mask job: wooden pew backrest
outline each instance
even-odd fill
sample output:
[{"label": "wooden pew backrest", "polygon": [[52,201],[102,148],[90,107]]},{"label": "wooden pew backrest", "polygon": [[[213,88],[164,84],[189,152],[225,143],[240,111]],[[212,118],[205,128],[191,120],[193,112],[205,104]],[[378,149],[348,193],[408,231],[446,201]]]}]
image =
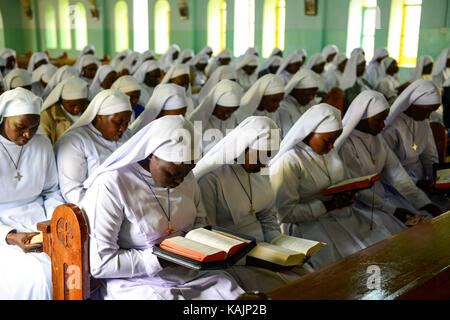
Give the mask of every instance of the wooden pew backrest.
[{"label": "wooden pew backrest", "polygon": [[437,150],[438,150],[439,158],[439,162],[442,163],[446,162],[447,152],[447,147],[448,139],[447,130],[444,125],[438,122],[430,122],[430,126],[432,130]]}]

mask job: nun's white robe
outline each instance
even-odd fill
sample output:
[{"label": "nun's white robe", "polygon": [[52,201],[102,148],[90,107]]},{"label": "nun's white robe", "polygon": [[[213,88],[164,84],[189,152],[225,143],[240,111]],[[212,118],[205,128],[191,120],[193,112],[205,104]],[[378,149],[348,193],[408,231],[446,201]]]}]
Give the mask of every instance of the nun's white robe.
[{"label": "nun's white robe", "polygon": [[[275,198],[271,188],[269,177],[260,173],[254,173],[248,174],[239,164],[221,166],[213,171],[200,178],[199,183],[203,201],[209,223],[231,230],[254,237],[257,242],[269,242],[281,234],[281,230],[276,218]],[[302,267],[296,267],[292,271],[278,272],[273,272],[267,269],[245,266],[245,259],[242,259],[238,264],[232,267],[232,272],[240,281],[247,292],[256,290],[267,292],[275,289],[312,271],[312,269],[308,264]],[[250,174],[252,189],[252,200],[255,214],[250,214],[250,201],[242,187],[237,179],[236,174],[248,194],[250,189],[248,178]]]},{"label": "nun's white robe", "polygon": [[207,152],[215,145],[220,141],[218,138],[219,134],[221,138],[225,137],[228,132],[232,130],[238,125],[238,121],[234,113],[226,120],[222,120],[218,118],[214,115],[211,115],[206,125],[204,123],[202,129],[203,131],[202,150],[204,154]]},{"label": "nun's white robe", "polygon": [[[15,177],[17,172],[6,151],[0,146],[0,194],[0,299],[13,300],[35,300],[52,299],[52,288],[51,261],[46,253],[24,253],[18,246],[6,244],[6,235],[14,229],[18,232],[37,232],[36,225],[37,223],[51,219],[54,208],[64,203],[59,191],[57,171],[51,143],[43,134],[36,134],[23,148],[19,166],[20,173],[22,177],[19,182]],[[7,149],[13,159],[17,161],[21,147],[0,136],[0,141]]]},{"label": "nun's white robe", "polygon": [[[106,172],[99,176],[87,191],[82,206],[87,214],[90,225],[90,268],[92,276],[103,280],[99,295],[105,299],[138,299],[173,300],[184,299],[188,300],[201,299],[235,299],[244,292],[230,275],[224,270],[206,271],[198,271],[179,266],[162,267],[152,251],[153,246],[167,238],[168,221],[143,178],[150,184],[164,209],[168,213],[168,190],[157,186],[149,173],[135,162],[120,169]],[[202,223],[205,218],[199,187],[191,172],[178,187],[170,190],[171,223],[175,231],[171,236],[183,235],[193,227],[196,222]]]},{"label": "nun's white robe", "polygon": [[376,225],[373,230],[370,230],[370,217],[355,212],[352,207],[348,207],[327,212],[323,202],[331,198],[321,195],[324,189],[347,178],[346,169],[336,150],[332,149],[328,154],[321,156],[317,154],[305,143],[301,142],[284,154],[270,166],[270,178],[273,190],[276,196],[276,206],[278,210],[278,219],[281,224],[283,233],[293,236],[323,242],[327,245],[311,257],[311,263],[315,269],[325,266],[386,238],[392,235],[384,227]]},{"label": "nun's white robe", "polygon": [[59,139],[55,145],[56,162],[58,170],[59,182],[62,195],[67,202],[79,205],[85,194],[86,190],[83,186],[83,183],[96,168],[130,137],[130,132],[126,131],[119,141],[110,141],[104,138],[101,133],[91,124],[88,125],[76,128],[67,132]]},{"label": "nun's white robe", "polygon": [[388,100],[391,104],[391,106],[398,94],[396,88],[400,86],[401,85],[398,79],[391,75],[387,75],[386,73],[386,76],[379,80],[379,81],[375,89],[381,93],[387,98],[388,97],[392,97],[392,98]]},{"label": "nun's white robe", "polygon": [[282,130],[282,137],[284,138],[292,127],[301,116],[311,107],[317,103],[314,99],[309,103],[305,106],[300,105],[296,99],[293,96],[289,95],[284,98],[280,104],[278,111],[280,118],[280,127]]},{"label": "nun's white robe", "polygon": [[377,181],[371,189],[367,189],[359,192],[357,201],[354,205],[354,208],[370,219],[372,214],[372,203],[373,205],[373,218],[376,223],[380,225],[384,225],[393,235],[406,229],[406,226],[400,220],[393,216],[396,208],[400,207],[411,211],[415,213],[427,214],[417,210],[431,202],[424,192],[417,188],[415,184],[411,179],[392,150],[389,148],[381,134],[375,136],[361,132],[355,129],[345,141],[339,151],[340,155],[348,169],[351,178],[359,177],[377,173],[381,174],[383,178],[383,182],[390,185],[396,189],[400,195],[394,196],[393,194],[386,192],[381,181]]}]

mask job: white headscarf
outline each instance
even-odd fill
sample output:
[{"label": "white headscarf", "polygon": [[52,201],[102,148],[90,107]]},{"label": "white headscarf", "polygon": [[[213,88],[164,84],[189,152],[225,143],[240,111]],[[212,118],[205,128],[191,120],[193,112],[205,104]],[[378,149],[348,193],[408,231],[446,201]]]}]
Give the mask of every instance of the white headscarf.
[{"label": "white headscarf", "polygon": [[4,80],[6,88],[6,90],[10,90],[19,87],[27,86],[32,85],[32,74],[26,70],[19,68],[17,68],[8,73]]},{"label": "white headscarf", "polygon": [[259,106],[263,97],[266,95],[270,95],[277,94],[285,92],[284,84],[284,80],[280,76],[272,74],[267,74],[262,77],[255,82],[245,94],[242,98],[238,112],[246,117],[251,116],[255,113]]},{"label": "white headscarf", "polygon": [[242,159],[247,149],[266,151],[272,151],[272,157],[274,157],[280,146],[280,130],[273,120],[264,116],[252,116],[247,118],[206,153],[193,170],[193,172],[197,180],[225,164],[233,164],[236,159]]},{"label": "white headscarf", "polygon": [[201,103],[203,100],[217,83],[220,81],[225,79],[230,80],[237,80],[237,76],[236,72],[233,67],[232,67],[228,65],[225,66],[221,66],[217,68],[209,78],[205,84],[201,89],[199,95],[199,102]]},{"label": "white headscarf", "polygon": [[339,50],[337,46],[333,44],[332,44],[324,47],[322,51],[322,55],[327,59],[329,55],[336,53],[337,55],[339,52]]},{"label": "white headscarf", "polygon": [[83,68],[84,68],[89,65],[94,64],[95,64],[99,67],[101,66],[101,62],[93,55],[83,55],[79,60],[77,66],[76,66],[79,73],[79,76],[82,76]]},{"label": "white headscarf", "polygon": [[28,72],[32,72],[35,70],[34,67],[35,64],[40,61],[43,60],[47,61],[47,63],[50,63],[50,61],[48,57],[45,53],[41,52],[35,52],[31,57],[28,64],[28,69],[27,67]]},{"label": "white headscarf", "polygon": [[304,68],[307,69],[311,70],[314,66],[324,63],[326,63],[326,58],[320,53],[316,53],[318,54],[315,54],[309,59]]},{"label": "white headscarf", "polygon": [[196,55],[191,59],[186,64],[194,67],[195,69],[195,65],[199,63],[203,64],[207,64],[209,60],[209,56],[205,54],[201,53],[200,53]]},{"label": "white headscarf", "polygon": [[213,53],[213,49],[210,46],[206,45],[206,46],[202,48],[198,54],[204,54],[208,55],[209,58],[208,52],[209,53],[213,54],[211,53]]},{"label": "white headscarf", "polygon": [[174,44],[170,46],[166,52],[159,60],[160,65],[162,69],[166,72],[169,70],[174,63],[175,62],[173,59],[173,55],[175,52],[179,52],[181,51],[179,46],[175,44]]},{"label": "white headscarf", "polygon": [[[162,81],[161,80],[161,84],[169,83],[170,80],[179,76],[184,75],[188,75],[190,80],[190,74],[189,66],[188,66],[184,64],[174,64],[165,75]],[[194,103],[192,98],[192,94],[190,81],[189,82],[188,88],[186,91],[186,99],[188,111],[188,113],[192,112],[195,108]]]},{"label": "white headscarf", "polygon": [[432,81],[423,79],[418,79],[409,85],[397,98],[393,104],[390,109],[390,113],[386,121],[386,126],[392,123],[395,118],[401,113],[407,110],[412,104],[421,105],[432,105],[441,104],[441,96],[438,88]]},{"label": "white headscarf", "polygon": [[120,62],[117,68],[119,72],[121,72],[125,69],[128,70],[129,74],[132,74],[132,71],[135,69],[136,65],[139,61],[140,57],[140,53],[136,52],[132,52]]},{"label": "white headscarf", "polygon": [[19,87],[14,89],[7,91],[0,96],[0,118],[31,114],[40,115],[40,111],[42,103],[42,99],[34,94],[29,90]]},{"label": "white headscarf", "polygon": [[120,64],[126,57],[132,53],[132,51],[128,49],[125,50],[117,54],[110,63],[110,65],[114,67],[114,68],[118,68]]},{"label": "white headscarf", "polygon": [[441,74],[447,67],[447,60],[450,59],[450,48],[447,48],[443,50],[435,62],[433,67],[432,76],[437,76]]},{"label": "white headscarf", "polygon": [[77,121],[72,124],[72,126],[65,132],[84,126],[88,125],[95,119],[96,115],[112,115],[121,112],[128,111],[132,112],[129,96],[117,90],[111,89],[106,89],[96,95],[94,99],[90,103],[86,109]]},{"label": "white headscarf", "polygon": [[211,58],[211,60],[208,65],[205,69],[205,73],[209,76],[210,76],[214,73],[217,68],[221,66],[219,60],[220,59],[224,59],[228,58],[230,59],[232,58],[232,54],[231,50],[227,49],[225,49],[219,53],[216,57]]},{"label": "white headscarf", "polygon": [[214,87],[198,107],[187,117],[192,123],[195,121],[201,121],[205,126],[209,119],[212,115],[217,104],[224,107],[239,107],[241,98],[243,93],[242,89],[235,81],[227,80],[222,80]]},{"label": "white headscarf", "polygon": [[201,133],[195,131],[194,127],[185,117],[179,116],[165,116],[150,123],[137,133],[121,146],[102,163],[84,183],[84,188],[89,188],[102,173],[119,169],[131,164],[144,160],[153,154],[164,161],[177,163],[188,162],[197,160],[200,155],[201,137]]},{"label": "white headscarf", "polygon": [[130,72],[130,74],[134,75],[144,62],[146,62],[150,60],[154,60],[155,56],[154,51],[152,50],[146,50],[146,51],[139,55],[138,60]]},{"label": "white headscarf", "polygon": [[[94,45],[88,44],[90,45],[85,46],[80,53],[80,54],[77,59],[74,65],[73,66],[77,69],[79,68],[79,64],[81,59],[85,56],[87,55],[96,56],[96,50]],[[91,51],[94,53],[89,53],[87,52]]]},{"label": "white headscarf", "polygon": [[[381,82],[387,75],[386,71],[392,63],[396,61],[396,60],[390,57],[385,57],[381,62],[379,68],[379,77],[378,82],[375,87],[377,89]],[[400,82],[400,79],[398,73],[397,73],[392,76],[399,82]]]},{"label": "white headscarf", "polygon": [[288,83],[285,88],[285,97],[291,94],[292,90],[296,89],[319,88],[320,83],[319,80],[319,75],[311,70],[305,69],[300,69],[292,78]]},{"label": "white headscarf", "polygon": [[423,67],[429,64],[434,62],[433,58],[430,56],[421,56],[418,60],[418,61],[415,68],[412,70],[410,72],[407,78],[407,81],[413,82],[421,77],[423,73]]},{"label": "white headscarf", "polygon": [[276,162],[284,154],[293,148],[299,143],[301,142],[312,133],[323,133],[334,132],[342,129],[341,113],[338,109],[325,103],[321,103],[310,108],[299,118],[282,141],[280,147],[280,149],[276,157],[271,161],[270,165]]},{"label": "white headscarf", "polygon": [[268,69],[273,66],[277,66],[280,67],[282,62],[282,58],[277,55],[273,55],[264,61],[264,62],[260,67],[258,71],[259,72],[261,72]]},{"label": "white headscarf", "polygon": [[356,54],[360,54],[364,56],[365,56],[365,53],[363,49],[361,48],[354,48],[351,52],[350,56],[352,56]]},{"label": "white headscarf", "polygon": [[137,91],[141,91],[141,87],[138,82],[133,76],[127,75],[121,77],[115,81],[111,87],[111,89],[114,89],[122,92],[126,94],[127,93]]},{"label": "white headscarf", "polygon": [[300,62],[303,60],[303,57],[297,53],[294,52],[282,60],[282,61],[279,68],[278,69],[276,74],[279,75],[284,71],[289,64]]},{"label": "white headscarf", "polygon": [[145,77],[147,73],[160,68],[160,67],[157,61],[149,60],[151,61],[146,61],[142,63],[142,64],[136,71],[133,75],[135,78],[139,83],[143,83],[145,79]]},{"label": "white headscarf", "polygon": [[56,86],[49,95],[44,102],[41,112],[49,108],[55,104],[61,100],[59,99],[69,100],[88,99],[88,83],[79,78],[75,77],[71,77],[66,79],[65,79]]},{"label": "white headscarf", "polygon": [[252,53],[248,53],[248,54],[244,56],[238,61],[234,64],[234,67],[236,71],[238,83],[245,88],[245,86],[247,90],[254,84],[258,77],[258,74],[257,69],[250,75],[247,74],[242,68],[245,66],[258,66],[258,57]]},{"label": "white headscarf", "polygon": [[33,71],[32,76],[32,83],[35,83],[40,81],[41,80],[48,84],[50,81],[52,77],[56,72],[58,69],[57,67],[51,64],[44,64],[39,67],[35,70]]},{"label": "white headscarf", "polygon": [[103,90],[101,84],[105,79],[111,72],[117,72],[117,71],[113,66],[109,65],[103,65],[98,69],[96,74],[89,89],[90,94],[89,95],[89,100],[92,100],[95,96],[97,94],[101,91]]},{"label": "white headscarf", "polygon": [[347,89],[353,87],[358,78],[357,75],[357,66],[363,62],[365,61],[365,59],[363,55],[359,53],[354,53],[350,58],[347,63],[342,77],[339,85],[342,90],[346,90]]},{"label": "white headscarf", "polygon": [[382,112],[389,108],[389,104],[383,94],[379,92],[371,90],[367,90],[360,93],[353,101],[350,105],[344,117],[343,122],[344,129],[342,134],[336,141],[334,145],[336,149],[340,149],[343,144],[348,136],[349,136],[359,123],[362,120],[369,118]]},{"label": "white headscarf", "polygon": [[14,69],[18,68],[16,53],[16,51],[12,49],[8,48],[5,48],[0,50],[0,56],[4,58],[6,63],[8,58],[12,56],[13,57],[15,58],[16,62],[13,68]]},{"label": "white headscarf", "polygon": [[302,58],[302,59],[307,57],[307,53],[306,49],[298,49],[293,52],[301,56]]},{"label": "white headscarf", "polygon": [[78,71],[73,67],[66,65],[61,67],[54,73],[54,74],[48,83],[45,89],[44,90],[42,98],[45,100],[53,89],[61,82],[65,79],[73,76],[78,77]]},{"label": "white headscarf", "polygon": [[378,64],[377,60],[380,58],[389,56],[389,52],[388,52],[387,48],[383,47],[381,48],[379,48],[375,51],[373,56],[369,64],[377,63]]},{"label": "white headscarf", "polygon": [[269,57],[269,58],[273,56],[280,56],[277,54],[281,53],[282,55],[283,51],[282,50],[278,48],[274,48],[271,53]]},{"label": "white headscarf", "polygon": [[[194,56],[195,55],[193,50],[191,49],[185,49],[180,53],[178,58],[175,60],[175,64],[184,64],[183,60],[187,58],[191,58],[191,60]],[[186,62],[187,63],[190,61]]]},{"label": "white headscarf", "polygon": [[332,62],[336,67],[337,68],[343,61],[347,60],[347,58],[346,54],[342,53],[338,53],[334,58]]},{"label": "white headscarf", "polygon": [[145,107],[145,109],[136,120],[128,127],[134,134],[156,119],[159,114],[164,110],[175,110],[187,107],[186,94],[184,88],[175,84],[168,83],[164,84],[159,84],[155,89],[148,103]]}]

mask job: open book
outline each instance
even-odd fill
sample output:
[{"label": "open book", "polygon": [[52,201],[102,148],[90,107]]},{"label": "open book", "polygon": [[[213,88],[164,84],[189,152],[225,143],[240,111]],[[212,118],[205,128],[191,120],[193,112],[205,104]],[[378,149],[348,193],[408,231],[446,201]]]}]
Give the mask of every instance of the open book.
[{"label": "open book", "polygon": [[441,189],[450,188],[450,169],[442,169],[436,171],[436,176],[437,180],[435,183],[435,188],[437,189]]},{"label": "open book", "polygon": [[33,236],[30,240],[30,244],[41,243],[43,243],[43,235],[41,232],[40,234]]},{"label": "open book", "polygon": [[185,237],[177,236],[166,239],[153,248],[153,253],[162,258],[181,265],[196,269],[216,269],[225,268],[235,263],[253,248],[257,244],[253,238],[238,234],[221,228],[209,226],[209,227],[195,229],[188,232]]},{"label": "open book", "polygon": [[381,174],[374,174],[366,176],[345,180],[337,184],[333,185],[329,187],[323,191],[323,195],[329,195],[347,191],[355,191],[363,189],[370,188],[373,184],[375,182],[381,179]]},{"label": "open book", "polygon": [[[258,243],[256,247],[249,252],[247,256],[247,264],[265,267],[272,269],[284,269],[276,267],[290,267],[303,264],[306,258],[310,257],[323,247],[325,243],[295,237],[282,234],[270,242],[272,243]],[[266,263],[257,262],[256,259],[262,260]]]}]

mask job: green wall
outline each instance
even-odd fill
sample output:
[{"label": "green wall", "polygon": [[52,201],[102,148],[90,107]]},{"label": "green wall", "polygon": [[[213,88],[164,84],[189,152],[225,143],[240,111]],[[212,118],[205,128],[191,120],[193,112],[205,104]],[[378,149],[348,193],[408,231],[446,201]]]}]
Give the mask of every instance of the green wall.
[{"label": "green wall", "polygon": [[[306,48],[309,55],[320,51],[326,44],[335,43],[342,51],[346,51],[347,25],[350,0],[318,0],[318,14],[314,16],[305,16],[304,11],[304,0],[286,0],[286,27],[285,50],[286,55],[299,48]],[[4,46],[13,48],[19,53],[24,53],[29,50],[36,51],[42,51],[45,47],[44,9],[46,4],[52,4],[58,14],[57,4],[59,0],[33,0],[33,19],[26,17],[20,1],[0,0],[0,7],[3,18],[3,33],[0,37],[0,44],[4,41]],[[423,0],[423,4],[418,55],[430,55],[436,58],[444,47],[448,47],[450,42],[450,0]],[[178,10],[178,0],[169,0],[171,11],[170,17],[171,23],[170,43],[177,43],[182,49],[191,48],[197,52],[207,43],[207,14],[208,0],[187,0],[189,8],[189,20],[181,20]],[[97,0],[97,5],[100,15],[100,20],[94,20],[88,11],[87,15],[88,37],[88,43],[96,45],[98,56],[109,54],[112,58],[116,53],[114,47],[114,6],[118,0]],[[378,0],[381,16],[381,27],[376,30],[375,47],[387,46],[391,0]],[[264,0],[255,0],[256,9],[255,16],[255,45],[261,52],[262,48],[262,33]],[[234,2],[239,0],[227,0],[227,47],[233,50],[234,19]],[[157,0],[149,0],[149,38],[150,48],[154,48],[154,8]],[[133,0],[125,0],[128,4],[130,27],[129,34],[130,48],[133,48]],[[66,50],[69,56],[77,56],[79,52],[73,49],[69,50],[54,49],[49,51],[52,56],[58,56]],[[70,5],[81,1],[88,9],[87,0],[70,0]],[[410,70],[401,70],[402,77]],[[74,35],[72,30],[72,40],[74,48]]]}]

